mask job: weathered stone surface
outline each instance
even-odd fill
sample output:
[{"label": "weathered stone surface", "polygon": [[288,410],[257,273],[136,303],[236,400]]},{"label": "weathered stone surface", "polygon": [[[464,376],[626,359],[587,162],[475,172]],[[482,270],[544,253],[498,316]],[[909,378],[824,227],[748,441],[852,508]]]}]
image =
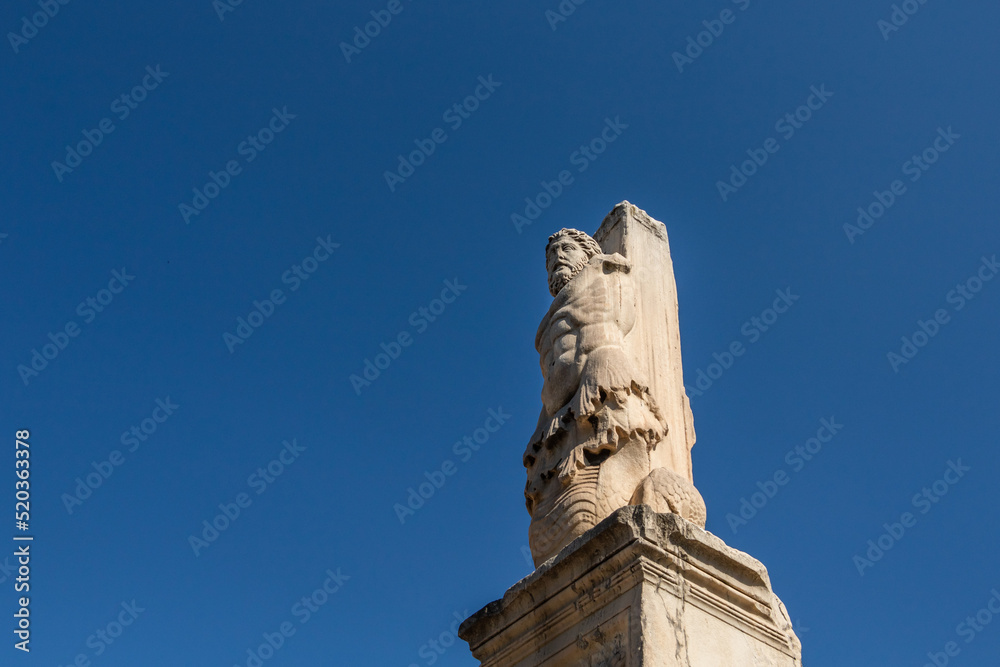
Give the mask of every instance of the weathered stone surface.
[{"label": "weathered stone surface", "polygon": [[535,342],[543,375],[542,408],[537,427],[522,457],[527,470],[526,505],[531,518],[528,541],[537,566],[616,510],[633,502],[644,502],[660,510],[674,512],[699,525],[705,526],[705,504],[693,484],[690,449],[694,442],[693,422],[682,379],[676,291],[665,227],[628,202],[621,203],[607,216],[595,239],[576,229],[563,229],[550,237],[545,256],[553,302],[538,328]]},{"label": "weathered stone surface", "polygon": [[772,591],[765,566],[705,531],[706,505],[694,485],[690,452],[695,440],[692,415],[682,380],[677,293],[665,226],[626,201],[612,209],[593,238],[577,229],[564,229],[550,237],[545,257],[553,303],[539,325],[535,341],[543,378],[539,423],[524,453],[526,506],[531,517],[529,543],[537,570],[462,624],[459,633],[485,667],[801,667],[801,649],[783,605]]},{"label": "weathered stone surface", "polygon": [[470,644],[474,656],[486,667],[758,667],[801,667],[801,647],[782,604],[772,591],[766,569],[758,560],[725,545],[720,539],[676,515],[655,513],[646,505],[621,508],[507,591],[503,598],[486,606],[463,623],[458,634]]},{"label": "weathered stone surface", "polygon": [[605,254],[619,253],[631,263],[637,285],[636,324],[624,341],[625,349],[639,375],[648,382],[649,390],[669,428],[668,433],[651,454],[651,468],[667,468],[694,483],[690,452],[695,443],[693,417],[683,380],[677,290],[666,226],[632,204],[624,200],[607,215],[594,236]]}]

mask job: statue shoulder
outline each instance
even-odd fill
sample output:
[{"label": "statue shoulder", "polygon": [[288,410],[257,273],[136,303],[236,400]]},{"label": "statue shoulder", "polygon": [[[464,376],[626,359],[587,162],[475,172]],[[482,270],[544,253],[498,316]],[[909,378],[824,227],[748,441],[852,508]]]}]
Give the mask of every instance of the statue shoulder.
[{"label": "statue shoulder", "polygon": [[595,256],[591,261],[592,263],[599,262],[602,268],[605,273],[614,272],[629,273],[631,270],[631,262],[618,252],[609,255],[605,254]]}]

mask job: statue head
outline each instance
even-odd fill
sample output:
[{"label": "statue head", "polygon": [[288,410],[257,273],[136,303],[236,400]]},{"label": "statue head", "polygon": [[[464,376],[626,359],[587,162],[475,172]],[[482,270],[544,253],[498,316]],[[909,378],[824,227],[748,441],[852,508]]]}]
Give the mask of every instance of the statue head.
[{"label": "statue head", "polygon": [[602,253],[602,250],[595,240],[584,232],[569,228],[564,228],[551,236],[546,247],[546,265],[550,292],[553,297],[584,267],[591,258]]}]

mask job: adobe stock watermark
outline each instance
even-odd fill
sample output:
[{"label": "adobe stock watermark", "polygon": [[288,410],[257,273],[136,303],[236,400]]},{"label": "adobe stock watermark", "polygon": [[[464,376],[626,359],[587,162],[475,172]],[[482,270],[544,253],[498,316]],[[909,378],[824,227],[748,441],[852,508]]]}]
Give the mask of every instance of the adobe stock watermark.
[{"label": "adobe stock watermark", "polygon": [[457,278],[443,281],[444,287],[437,298],[431,300],[427,306],[422,306],[412,313],[407,320],[413,329],[414,335],[408,330],[401,331],[391,338],[389,343],[381,342],[379,347],[382,351],[375,354],[374,361],[365,357],[361,374],[351,374],[348,379],[356,395],[360,396],[363,388],[370,387],[392,363],[402,355],[404,349],[413,344],[415,335],[424,333],[467,288]]},{"label": "adobe stock watermark", "polygon": [[16,33],[12,31],[8,33],[7,37],[15,54],[18,54],[22,46],[38,35],[39,31],[47,25],[50,19],[54,18],[60,11],[61,7],[69,4],[70,0],[38,0],[37,4],[42,10],[22,17],[20,28]]},{"label": "adobe stock watermark", "polygon": [[553,31],[556,31],[559,23],[564,23],[576,10],[580,6],[586,2],[586,0],[561,0],[555,8],[546,10],[544,16]]},{"label": "adobe stock watermark", "polygon": [[[19,364],[16,369],[24,385],[28,386],[31,379],[36,377],[66,349],[72,339],[80,335],[82,329],[75,319],[70,319],[56,333],[48,332],[48,343],[42,344],[40,353],[38,348],[33,348],[30,352],[31,357],[28,365]],[[113,302],[116,295],[121,294],[135,277],[127,273],[126,268],[122,266],[121,270],[113,270],[107,288],[101,289],[92,297],[88,297],[78,304],[75,312],[82,320],[83,325],[89,324]]]},{"label": "adobe stock watermark", "polygon": [[[318,611],[329,602],[332,597],[341,590],[344,585],[351,577],[342,573],[338,567],[335,572],[329,568],[325,572],[326,577],[321,585],[308,595],[304,596],[292,606],[289,613],[294,618],[298,620],[300,626],[309,622]],[[275,631],[262,633],[263,642],[255,647],[251,646],[246,649],[246,660],[242,663],[234,663],[233,667],[262,667],[265,662],[273,658],[276,654],[295,633],[297,629],[291,620],[281,622]]]},{"label": "adobe stock watermark", "polygon": [[[542,211],[548,208],[574,181],[574,175],[568,170],[561,170],[555,179],[549,182],[542,180],[540,184],[542,188],[534,197],[528,197],[524,199],[526,205],[522,213],[512,213],[510,219],[519,235],[524,227],[530,225],[541,216]],[[604,126],[598,135],[571,153],[568,159],[571,166],[575,166],[577,173],[583,173],[629,126],[620,121],[620,116],[615,116],[613,121],[607,116],[604,121]]]},{"label": "adobe stock watermark", "polygon": [[738,527],[745,526],[776,496],[780,489],[788,484],[794,474],[799,472],[822,451],[823,445],[831,442],[844,425],[837,423],[834,417],[820,419],[820,425],[814,436],[809,438],[803,443],[788,451],[784,457],[791,474],[783,468],[779,468],[762,482],[758,481],[756,485],[758,491],[751,493],[748,500],[745,496],[740,498],[740,507],[737,514],[729,513],[725,517],[734,535],[738,533]]},{"label": "adobe stock watermark", "polygon": [[897,32],[921,9],[922,5],[926,4],[927,0],[903,0],[901,3],[892,5],[888,19],[879,19],[875,25],[880,31],[885,41],[888,41],[892,33]]},{"label": "adobe stock watermark", "polygon": [[[750,158],[738,164],[731,164],[728,181],[717,180],[716,186],[722,201],[726,202],[730,196],[736,193],[767,163],[771,156],[779,151],[782,145],[773,137],[769,137],[762,142],[762,147],[746,149],[746,153]],[[818,89],[815,85],[810,87],[810,93],[801,105],[792,111],[785,114],[775,122],[774,128],[786,142],[812,118],[814,112],[820,110],[834,94],[826,89],[825,84],[821,84]]]},{"label": "adobe stock watermark", "polygon": [[[401,154],[397,155],[398,161],[395,170],[385,170],[383,174],[390,192],[395,192],[397,187],[408,179],[435,151],[438,146],[446,142],[449,136],[442,127],[436,127],[429,134],[427,138],[414,140],[415,149],[405,156]],[[486,77],[479,76],[477,85],[470,94],[460,101],[447,108],[442,115],[442,119],[454,133],[480,106],[482,102],[488,100],[503,82],[494,81],[492,73]]]},{"label": "adobe stock watermark", "polygon": [[[902,512],[897,523],[883,523],[884,532],[874,540],[869,540],[863,556],[853,555],[853,562],[860,576],[864,576],[865,570],[871,568],[904,537],[908,529],[912,529],[917,523],[919,517],[910,512]],[[960,457],[954,461],[948,460],[942,477],[923,489],[912,497],[911,502],[913,508],[919,510],[921,515],[926,514],[949,492],[950,488],[959,482],[971,468],[962,464]]]},{"label": "adobe stock watermark", "polygon": [[[434,470],[424,472],[424,480],[415,487],[408,487],[405,503],[394,503],[393,509],[401,525],[405,524],[407,518],[414,516],[446,483],[448,478],[456,474],[459,468],[451,458],[445,460]],[[487,417],[483,425],[453,444],[452,453],[463,463],[467,463],[482,446],[510,419],[511,415],[504,413],[502,406],[487,410]]]},{"label": "adobe stock watermark", "polygon": [[371,44],[371,40],[379,36],[383,29],[387,28],[395,16],[399,15],[406,8],[400,0],[390,0],[384,9],[373,10],[369,12],[373,20],[366,22],[363,27],[356,25],[353,31],[351,43],[341,41],[339,46],[348,64],[352,63],[352,58],[357,56]]},{"label": "adobe stock watermark", "polygon": [[[938,308],[928,320],[917,319],[917,329],[909,336],[902,336],[899,351],[888,351],[887,356],[888,362],[894,373],[898,373],[901,366],[909,363],[939,332],[942,327],[951,321],[951,315],[946,308]],[[993,279],[1000,270],[995,254],[990,258],[983,256],[979,267],[973,275],[947,292],[945,298],[946,303],[950,304],[955,312],[961,311],[983,288],[985,284]]]},{"label": "adobe stock watermark", "polygon": [[791,292],[791,287],[782,290],[775,290],[776,297],[771,306],[744,322],[740,328],[740,333],[747,338],[747,346],[740,339],[733,340],[722,353],[713,353],[714,362],[710,362],[704,371],[701,367],[696,369],[694,387],[684,386],[688,395],[703,396],[735,363],[736,359],[745,353],[748,345],[755,343],[778,321],[779,317],[787,312],[801,296]]},{"label": "adobe stock watermark", "polygon": [[[65,146],[66,152],[63,163],[56,160],[50,163],[58,182],[62,183],[65,175],[71,173],[82,164],[84,158],[92,154],[95,148],[101,144],[107,135],[111,134],[117,128],[111,118],[105,117],[98,122],[95,128],[82,130],[83,139],[75,144]],[[154,67],[147,66],[141,81],[130,90],[115,98],[110,104],[110,111],[121,121],[126,120],[141,102],[169,76],[169,72],[162,72],[159,64]]]},{"label": "adobe stock watermark", "polygon": [[99,657],[105,653],[124,633],[125,629],[133,625],[145,608],[137,606],[137,600],[133,599],[129,602],[124,601],[120,603],[120,609],[110,621],[98,629],[86,639],[85,644],[86,648],[91,649],[90,653],[81,651],[71,661],[67,663],[65,667],[91,667],[91,659]]},{"label": "adobe stock watermark", "polygon": [[[253,500],[247,492],[239,492],[232,502],[218,504],[220,512],[209,520],[203,520],[202,525],[201,536],[189,535],[188,541],[196,557],[213,543],[242,515],[244,510],[252,505]],[[259,496],[265,492],[284,472],[286,468],[296,462],[306,447],[298,445],[296,439],[292,437],[291,442],[284,440],[282,448],[273,460],[251,473],[247,479],[247,486]]]},{"label": "adobe stock watermark", "polygon": [[[224,343],[231,354],[235,351],[236,347],[245,343],[262,324],[273,315],[278,307],[286,302],[287,296],[281,288],[271,289],[268,297],[260,301],[254,299],[253,307],[245,318],[241,316],[236,318],[236,325],[234,333],[224,332],[222,336]],[[325,238],[320,236],[316,237],[317,244],[310,254],[306,255],[299,263],[293,265],[281,274],[281,283],[289,286],[289,292],[294,292],[317,271],[321,264],[330,258],[334,250],[340,247],[339,243],[332,242],[330,234]]]},{"label": "adobe stock watermark", "polygon": [[[106,460],[91,462],[93,471],[75,479],[76,485],[72,493],[62,493],[61,499],[68,514],[73,514],[74,508],[80,506],[114,474],[115,470],[125,462],[126,458],[121,450],[115,449],[110,452]],[[122,433],[120,439],[121,444],[127,448],[128,453],[135,453],[158,429],[160,425],[166,422],[180,406],[172,401],[167,395],[164,399],[157,398],[154,402],[155,406],[149,416]]]},{"label": "adobe stock watermark", "polygon": [[[735,22],[738,15],[732,9],[726,8],[719,13],[718,19],[712,19],[701,21],[705,29],[692,36],[688,36],[684,52],[674,51],[672,57],[679,73],[683,73],[685,66],[693,64],[723,33],[726,25],[731,25]],[[751,5],[751,0],[732,0],[733,4],[737,5],[740,11],[745,11]]]},{"label": "adobe stock watermark", "polygon": [[213,0],[212,7],[215,11],[221,23],[224,22],[226,14],[234,12],[236,8],[243,4],[243,0]]},{"label": "adobe stock watermark", "polygon": [[[453,620],[447,629],[441,632],[435,637],[430,639],[419,647],[417,651],[418,656],[423,660],[422,664],[429,667],[437,662],[458,639],[458,629],[463,621],[470,615],[468,609],[461,612],[452,612]],[[422,667],[417,663],[410,663],[407,667]]]},{"label": "adobe stock watermark", "polygon": [[[853,245],[856,237],[862,235],[887,213],[897,200],[907,192],[907,185],[900,179],[895,179],[890,184],[887,191],[874,190],[873,194],[874,200],[857,209],[858,217],[855,224],[845,223],[843,228],[849,242]],[[901,165],[902,174],[911,182],[916,182],[939,160],[941,155],[949,150],[961,136],[953,132],[951,125],[945,130],[939,126],[936,136],[930,145],[919,154],[915,154]]]},{"label": "adobe stock watermark", "polygon": [[[229,186],[233,178],[242,173],[243,167],[239,160],[231,159],[217,172],[210,170],[208,174],[208,180],[201,188],[197,187],[192,188],[193,196],[190,204],[183,202],[178,205],[179,212],[185,224],[189,224],[193,216],[199,216],[222,191]],[[277,134],[283,132],[297,115],[288,112],[286,105],[281,110],[272,107],[272,115],[265,125],[255,133],[248,136],[236,146],[236,153],[243,158],[246,164],[253,162],[274,140]]]},{"label": "adobe stock watermark", "polygon": [[[995,616],[1000,616],[1000,592],[994,587],[990,592],[990,597],[984,606],[976,612],[968,616],[956,626],[955,633],[964,640],[965,645],[972,643],[990,624]],[[922,667],[945,667],[950,664],[950,659],[958,656],[962,651],[957,641],[948,641],[940,652],[927,652],[928,661]]]}]

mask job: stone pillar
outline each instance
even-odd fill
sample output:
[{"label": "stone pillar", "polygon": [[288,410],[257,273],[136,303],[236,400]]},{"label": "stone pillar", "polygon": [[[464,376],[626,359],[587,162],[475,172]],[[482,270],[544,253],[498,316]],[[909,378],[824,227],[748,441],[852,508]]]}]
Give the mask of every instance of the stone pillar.
[{"label": "stone pillar", "polygon": [[801,649],[783,605],[772,591],[765,566],[748,555],[726,546],[722,540],[673,514],[656,514],[646,505],[623,507],[507,591],[503,598],[486,606],[463,623],[458,635],[469,643],[474,657],[487,667],[801,667]]},{"label": "stone pillar", "polygon": [[650,391],[668,425],[668,434],[651,454],[651,468],[668,468],[693,483],[690,449],[696,443],[692,412],[684,389],[678,316],[678,298],[666,226],[627,201],[622,201],[608,214],[593,237],[607,254],[619,253],[629,260],[637,282],[642,288],[638,290],[635,326],[625,339],[625,347],[642,379],[649,384]]}]

